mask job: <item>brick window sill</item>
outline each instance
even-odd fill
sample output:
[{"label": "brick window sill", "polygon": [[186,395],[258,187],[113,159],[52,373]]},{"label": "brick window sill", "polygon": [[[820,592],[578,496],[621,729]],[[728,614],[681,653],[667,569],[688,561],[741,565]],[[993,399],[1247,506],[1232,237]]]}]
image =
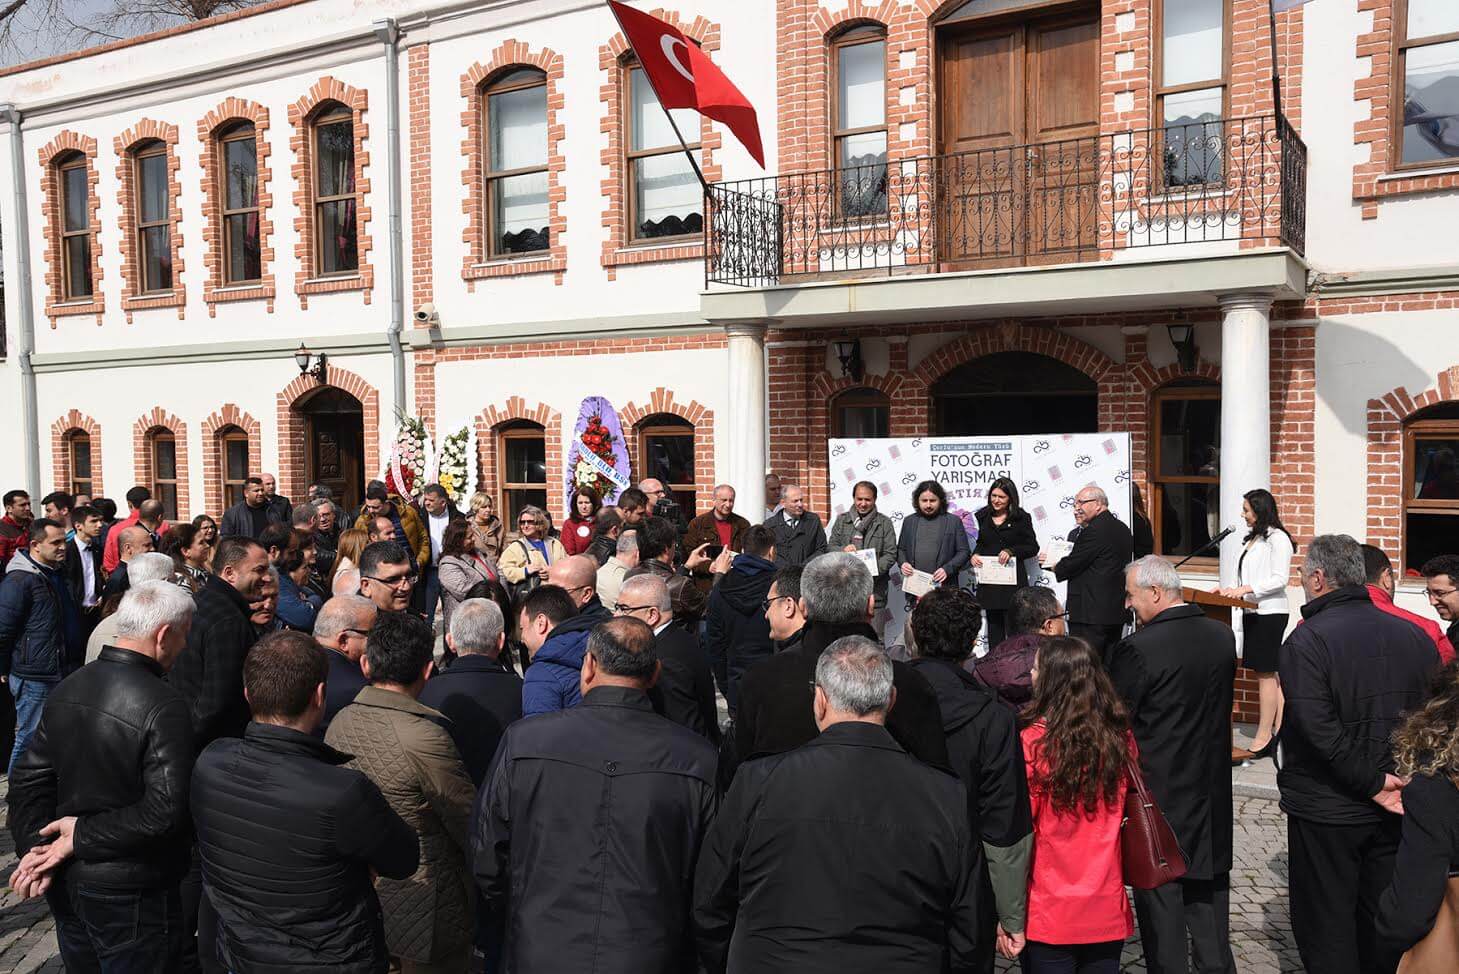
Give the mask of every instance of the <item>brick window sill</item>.
[{"label": "brick window sill", "polygon": [[320,294],[362,290],[369,290],[371,283],[363,274],[352,274],[337,277],[317,278],[306,279],[297,284],[296,289],[298,294]]},{"label": "brick window sill", "polygon": [[90,315],[97,315],[99,325],[104,309],[104,301],[86,301],[84,302],[69,302],[50,304],[46,306],[45,313],[52,321],[52,327],[55,327],[55,322],[57,318]]},{"label": "brick window sill", "polygon": [[185,296],[182,292],[141,295],[123,298],[122,309],[128,312],[153,309],[181,307],[185,304]]},{"label": "brick window sill", "polygon": [[272,303],[276,296],[276,286],[270,278],[260,283],[241,285],[233,285],[220,288],[210,288],[205,290],[204,301],[211,306],[222,303],[264,300]]},{"label": "brick window sill", "polygon": [[540,255],[495,260],[470,264],[464,267],[462,275],[464,280],[471,280],[546,273],[560,273],[566,270],[566,256]]},{"label": "brick window sill", "polygon": [[1434,170],[1410,170],[1385,173],[1377,178],[1370,198],[1381,199],[1416,195],[1459,188],[1459,167],[1446,167]]},{"label": "brick window sill", "polygon": [[704,256],[704,248],[703,237],[696,235],[686,235],[668,243],[645,245],[644,244],[621,246],[604,255],[603,266],[607,267],[687,260],[702,260]]}]

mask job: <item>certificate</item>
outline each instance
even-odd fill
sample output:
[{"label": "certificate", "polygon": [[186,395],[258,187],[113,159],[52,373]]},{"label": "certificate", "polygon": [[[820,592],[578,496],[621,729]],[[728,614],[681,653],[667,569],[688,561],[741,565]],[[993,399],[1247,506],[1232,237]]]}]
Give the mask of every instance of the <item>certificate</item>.
[{"label": "certificate", "polygon": [[879,574],[877,559],[877,553],[875,549],[860,549],[850,552],[864,563],[873,577]]},{"label": "certificate", "polygon": [[1047,569],[1052,569],[1064,558],[1072,552],[1075,543],[1060,539],[1052,539],[1046,547],[1047,556],[1043,566]]},{"label": "certificate", "polygon": [[904,576],[902,580],[902,589],[905,595],[919,598],[936,589],[938,585],[933,581],[932,574],[918,570],[914,570],[910,576]]},{"label": "certificate", "polygon": [[981,566],[975,569],[975,575],[979,585],[1005,585],[1012,586],[1017,585],[1017,560],[1011,558],[1007,564],[1000,564],[996,557],[983,558]]}]

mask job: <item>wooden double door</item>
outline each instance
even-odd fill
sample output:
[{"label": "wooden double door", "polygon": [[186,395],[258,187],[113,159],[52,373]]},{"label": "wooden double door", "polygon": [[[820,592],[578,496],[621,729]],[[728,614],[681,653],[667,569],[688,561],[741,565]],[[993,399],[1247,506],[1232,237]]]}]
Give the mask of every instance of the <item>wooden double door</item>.
[{"label": "wooden double door", "polygon": [[1096,217],[1098,207],[1100,67],[1100,16],[1097,4],[1017,20],[953,25],[939,31],[940,119],[937,216],[940,263],[946,269],[1087,260],[1097,248]]},{"label": "wooden double door", "polygon": [[364,436],[362,407],[358,400],[342,390],[327,387],[302,406],[306,424],[305,474],[308,483],[319,483],[329,487],[340,506],[347,511],[355,510],[363,501],[364,473]]}]

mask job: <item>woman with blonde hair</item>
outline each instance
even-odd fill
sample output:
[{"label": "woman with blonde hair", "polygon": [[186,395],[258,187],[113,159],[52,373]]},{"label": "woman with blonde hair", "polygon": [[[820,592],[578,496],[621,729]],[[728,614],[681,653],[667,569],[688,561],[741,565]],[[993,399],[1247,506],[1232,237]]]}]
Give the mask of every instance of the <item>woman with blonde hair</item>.
[{"label": "woman with blonde hair", "polygon": [[510,587],[522,586],[526,590],[546,582],[550,565],[568,557],[562,543],[550,534],[552,523],[547,511],[532,505],[522,507],[518,517],[519,536],[506,546],[498,562],[503,579]]},{"label": "woman with blonde hair", "polygon": [[494,560],[500,557],[505,541],[504,523],[494,512],[494,500],[488,492],[478,491],[469,499],[469,521],[476,551],[485,556]]},{"label": "woman with blonde hair", "polygon": [[[1409,780],[1401,791],[1403,804],[1402,831],[1390,884],[1379,898],[1375,929],[1391,960],[1420,943],[1433,929],[1447,897],[1450,911],[1459,910],[1459,661],[1452,661],[1436,676],[1433,696],[1393,734],[1394,774]],[[1433,960],[1442,960],[1453,961],[1453,954],[1439,953]],[[1414,967],[1422,972],[1431,969],[1415,962]],[[1434,944],[1435,951],[1443,951],[1444,944]],[[1447,950],[1456,951],[1456,944],[1450,943]]]},{"label": "woman with blonde hair", "polygon": [[368,534],[364,529],[350,528],[340,534],[336,557],[330,579],[330,591],[333,591],[334,580],[342,570],[357,569],[362,551],[368,545]]}]

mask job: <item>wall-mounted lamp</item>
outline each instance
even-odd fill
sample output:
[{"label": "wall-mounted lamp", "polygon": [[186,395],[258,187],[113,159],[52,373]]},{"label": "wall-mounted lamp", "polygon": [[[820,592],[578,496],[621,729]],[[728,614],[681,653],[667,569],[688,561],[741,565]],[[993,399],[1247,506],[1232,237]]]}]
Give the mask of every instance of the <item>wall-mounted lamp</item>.
[{"label": "wall-mounted lamp", "polygon": [[834,343],[841,370],[842,377],[848,377],[857,382],[861,382],[864,372],[864,365],[861,355],[861,347],[859,339],[839,340]]},{"label": "wall-mounted lamp", "polygon": [[[315,378],[322,384],[327,384],[327,354],[322,352],[315,355],[302,343],[294,354],[294,360],[299,369],[301,375],[309,375]],[[311,361],[318,362],[311,369]]]},{"label": "wall-mounted lamp", "polygon": [[1197,354],[1194,327],[1190,322],[1176,322],[1166,325],[1171,342],[1175,349],[1179,366],[1183,373],[1191,373],[1196,369]]}]

